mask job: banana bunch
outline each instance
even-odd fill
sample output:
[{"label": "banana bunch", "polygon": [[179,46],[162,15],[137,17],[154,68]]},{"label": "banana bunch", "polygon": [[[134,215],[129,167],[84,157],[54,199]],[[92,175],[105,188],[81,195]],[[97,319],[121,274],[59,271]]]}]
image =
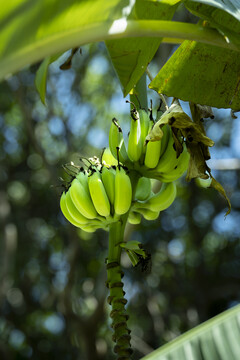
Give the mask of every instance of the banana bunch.
[{"label": "banana bunch", "polygon": [[91,165],[88,170],[81,169],[79,173],[75,177],[67,190],[62,193],[60,204],[61,209],[63,214],[68,221],[74,225],[88,232],[93,232],[99,228],[108,229],[108,225],[113,222],[119,221],[120,217],[129,211],[132,203],[132,188],[130,179],[124,168],[120,166],[99,165],[99,160],[95,165]]},{"label": "banana bunch", "polygon": [[171,182],[176,180],[182,176],[187,169],[190,156],[184,143],[183,144],[183,150],[178,157],[175,148],[174,137],[170,126],[166,123],[157,129],[158,133],[154,138],[149,139],[149,135],[155,123],[150,118],[149,114],[143,109],[137,110],[134,106],[131,112],[131,124],[128,142],[128,147],[125,146],[122,130],[116,119],[114,118],[111,125],[109,135],[109,145],[111,153],[115,161],[119,161],[127,166],[130,170],[133,169],[139,172],[142,176],[159,180],[163,182]]}]

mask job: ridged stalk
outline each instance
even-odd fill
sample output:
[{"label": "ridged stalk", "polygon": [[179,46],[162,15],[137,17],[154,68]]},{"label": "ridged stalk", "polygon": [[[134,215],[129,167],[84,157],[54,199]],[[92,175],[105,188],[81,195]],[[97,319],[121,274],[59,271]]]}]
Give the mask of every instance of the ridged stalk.
[{"label": "ridged stalk", "polygon": [[112,338],[115,343],[114,352],[118,355],[117,360],[130,360],[132,352],[130,341],[131,340],[130,331],[127,326],[128,315],[127,314],[125,308],[127,301],[124,297],[125,293],[123,289],[123,284],[122,280],[123,274],[120,263],[121,249],[120,244],[123,240],[124,231],[127,218],[125,215],[120,222],[115,223],[110,226],[109,235],[109,250],[107,262],[107,286],[109,289],[109,295],[107,300],[112,308],[110,315],[112,319],[113,336]]}]

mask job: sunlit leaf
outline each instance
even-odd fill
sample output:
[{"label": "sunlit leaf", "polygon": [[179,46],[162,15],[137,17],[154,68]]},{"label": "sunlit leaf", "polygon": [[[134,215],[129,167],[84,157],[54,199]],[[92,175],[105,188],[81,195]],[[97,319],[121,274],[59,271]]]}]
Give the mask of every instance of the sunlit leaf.
[{"label": "sunlit leaf", "polygon": [[234,51],[211,46],[193,41],[185,41],[177,50],[163,67],[155,78],[151,83],[149,87],[155,90],[159,93],[163,93],[169,96],[173,96],[186,101],[191,101],[195,103],[212,106],[220,108],[231,108],[235,110],[240,110],[240,83],[239,76],[240,58],[238,53]]},{"label": "sunlit leaf", "polygon": [[145,360],[169,360],[173,359],[192,360],[238,360],[240,352],[240,344],[239,340],[240,336],[240,305],[226,311],[191,330],[143,358]]},{"label": "sunlit leaf", "polygon": [[[147,66],[155,54],[161,42],[162,38],[136,38],[132,39],[121,39],[105,41],[114,66],[118,76],[122,85],[124,96],[126,96],[144,73]],[[151,0],[145,0],[143,1],[136,1],[136,5],[129,14],[127,18],[133,19],[167,20],[171,19],[180,1],[181,0],[169,0],[160,2]]]}]

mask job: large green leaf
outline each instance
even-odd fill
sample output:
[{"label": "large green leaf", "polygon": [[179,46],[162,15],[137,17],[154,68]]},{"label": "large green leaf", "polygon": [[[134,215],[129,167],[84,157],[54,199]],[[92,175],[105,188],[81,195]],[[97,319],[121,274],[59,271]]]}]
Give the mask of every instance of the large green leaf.
[{"label": "large green leaf", "polygon": [[212,360],[240,360],[240,305],[239,305],[211,319],[186,333],[164,346],[145,357],[141,360]]},{"label": "large green leaf", "polygon": [[[122,39],[105,41],[114,66],[123,88],[124,97],[125,97],[138,81],[145,71],[149,63],[155,54],[161,42],[162,38],[135,38],[131,39]],[[135,19],[142,20],[140,19],[161,20],[170,20],[175,12],[176,8],[181,0],[167,0],[160,2],[149,0],[137,0],[135,5],[128,17],[130,19]]]},{"label": "large green leaf", "polygon": [[[146,37],[167,37],[176,40],[191,39],[238,50],[238,46],[231,44],[227,44],[222,35],[215,30],[202,27],[198,25],[162,20],[126,20],[126,14],[130,13],[135,4],[135,0],[113,0],[109,1],[103,0],[67,0],[12,0],[7,2],[2,1],[0,15],[0,31],[1,35],[0,48],[0,79],[19,70],[23,67],[47,57],[87,43],[112,39]],[[153,2],[157,7],[164,3],[168,7],[175,4],[176,0],[164,0]],[[162,17],[166,15],[161,13]]]},{"label": "large green leaf", "polygon": [[158,92],[184,100],[204,105],[208,105],[220,108],[231,108],[235,110],[240,110],[240,81],[239,76],[240,58],[237,52],[203,44],[192,41],[185,41],[177,50],[163,67],[149,86]]},{"label": "large green leaf", "polygon": [[[89,0],[82,1],[70,0],[66,1],[60,0],[12,0],[9,2],[1,2],[0,21],[1,40],[0,45],[0,79],[6,74],[19,70],[23,66],[53,54],[64,51],[70,48],[87,42],[98,29],[98,24],[107,24],[108,30],[115,19],[121,18],[124,7],[128,6],[129,1],[125,0],[112,0],[110,1],[98,0],[93,1]],[[98,37],[100,35],[98,31],[95,36]]]},{"label": "large green leaf", "polygon": [[240,32],[240,4],[239,0],[183,0],[187,8],[196,15],[207,20],[214,26],[222,30],[224,34],[228,36],[234,42],[239,44],[240,40],[239,38]]}]

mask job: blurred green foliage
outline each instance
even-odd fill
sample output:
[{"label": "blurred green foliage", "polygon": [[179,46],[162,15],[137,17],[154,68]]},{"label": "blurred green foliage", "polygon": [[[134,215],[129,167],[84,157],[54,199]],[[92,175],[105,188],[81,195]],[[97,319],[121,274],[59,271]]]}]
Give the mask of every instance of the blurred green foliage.
[{"label": "blurred green foliage", "polygon": [[[39,359],[90,360],[113,359],[109,313],[110,309],[107,303],[105,260],[107,253],[107,234],[100,230],[93,234],[85,233],[67,223],[60,211],[59,202],[62,186],[59,177],[71,181],[60,165],[73,161],[79,164],[80,156],[100,156],[103,147],[108,145],[108,132],[112,117],[118,117],[126,135],[129,129],[129,109],[122,97],[120,86],[108,58],[104,44],[84,46],[74,57],[72,67],[69,71],[61,71],[59,67],[67,57],[67,53],[49,68],[47,107],[43,106],[34,87],[34,78],[37,66],[33,66],[10,78],[0,84],[0,159],[0,356],[1,360]],[[240,258],[239,228],[240,212],[240,192],[239,169],[214,172],[214,176],[223,184],[231,198],[233,207],[232,213],[224,220],[225,201],[213,190],[202,189],[195,182],[187,183],[183,179],[179,182],[177,199],[172,206],[161,214],[158,220],[149,222],[143,220],[141,225],[127,227],[126,238],[141,241],[152,256],[152,268],[144,274],[140,268],[133,269],[124,253],[122,258],[126,296],[128,300],[127,309],[130,315],[129,326],[132,330],[132,344],[135,351],[133,359],[137,359],[194,326],[239,302]],[[234,120],[230,117],[230,111],[215,110],[215,120],[205,121],[209,136],[217,143],[212,153],[214,158],[239,158],[240,153],[238,149],[240,130],[238,119]],[[171,46],[161,46],[152,65],[153,72],[159,62],[168,57],[171,51]],[[156,94],[149,92],[156,108],[157,104]]]}]

